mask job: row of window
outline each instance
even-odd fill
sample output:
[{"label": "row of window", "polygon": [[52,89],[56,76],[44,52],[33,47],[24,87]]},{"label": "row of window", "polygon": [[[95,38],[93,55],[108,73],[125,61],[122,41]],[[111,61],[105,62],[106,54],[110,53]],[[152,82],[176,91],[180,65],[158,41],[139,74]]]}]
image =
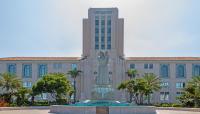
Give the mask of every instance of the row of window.
[{"label": "row of window", "polygon": [[[186,64],[176,64],[176,77],[181,78],[187,77],[186,76]],[[170,74],[170,65],[168,64],[160,64],[160,76],[166,78],[168,78]],[[200,76],[200,64],[193,64],[192,70],[193,72],[193,76]],[[144,64],[144,69],[153,69],[154,65],[153,67],[153,64]],[[135,69],[135,64],[130,64],[130,69]]]},{"label": "row of window", "polygon": [[[95,48],[96,50],[99,49],[99,45],[100,47],[100,49],[105,50],[106,46],[105,48],[106,44],[105,43],[106,40],[104,39],[106,39],[105,34],[106,29],[107,31],[107,49],[111,49],[111,16],[107,16],[107,20],[106,19],[105,21],[105,16],[101,16],[101,20],[100,21],[99,16],[95,16]],[[105,24],[106,20],[107,22],[107,28],[105,28]],[[100,38],[99,38],[99,34],[101,31],[101,35]],[[100,39],[101,40],[101,44],[99,44],[99,39]]]},{"label": "row of window", "polygon": [[[160,92],[160,101],[169,101],[169,97],[170,93],[168,92]],[[177,97],[181,95],[182,94],[184,93],[182,92],[176,92],[176,95]]]},{"label": "row of window", "polygon": [[[176,86],[177,89],[181,89],[185,87],[185,82],[178,82],[177,81]],[[161,82],[160,85],[162,88],[168,88],[169,86],[169,82]]]},{"label": "row of window", "polygon": [[[28,77],[26,78],[32,77],[32,64],[23,64],[22,67],[22,76],[24,77]],[[48,70],[48,68],[47,64],[38,64],[38,76],[41,77],[47,74]],[[16,70],[17,70],[16,64],[7,64],[7,71],[12,74],[16,74]],[[55,63],[54,65],[53,63],[53,68],[56,69],[60,69],[62,68],[62,64],[60,63]],[[77,68],[77,64],[71,64],[71,69],[75,69]]]}]

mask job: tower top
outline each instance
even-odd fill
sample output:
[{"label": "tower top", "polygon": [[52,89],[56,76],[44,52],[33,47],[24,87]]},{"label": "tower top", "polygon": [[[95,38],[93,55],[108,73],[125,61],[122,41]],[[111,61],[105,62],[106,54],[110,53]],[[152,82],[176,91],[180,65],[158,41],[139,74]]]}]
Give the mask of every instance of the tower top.
[{"label": "tower top", "polygon": [[108,15],[106,14],[111,15],[113,14],[118,16],[118,8],[89,8],[88,11],[88,16],[92,14],[97,15]]}]

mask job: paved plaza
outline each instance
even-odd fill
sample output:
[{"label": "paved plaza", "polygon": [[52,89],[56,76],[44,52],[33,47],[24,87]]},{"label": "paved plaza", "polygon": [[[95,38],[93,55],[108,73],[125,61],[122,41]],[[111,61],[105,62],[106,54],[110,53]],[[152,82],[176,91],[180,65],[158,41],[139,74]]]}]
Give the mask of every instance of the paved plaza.
[{"label": "paved plaza", "polygon": [[[33,110],[14,110],[4,111],[0,111],[0,114],[51,114],[53,113],[49,113],[49,110],[45,110],[33,109],[35,110],[31,109]],[[200,112],[195,112],[181,111],[176,111],[162,110],[157,110],[157,114],[200,114]]]}]

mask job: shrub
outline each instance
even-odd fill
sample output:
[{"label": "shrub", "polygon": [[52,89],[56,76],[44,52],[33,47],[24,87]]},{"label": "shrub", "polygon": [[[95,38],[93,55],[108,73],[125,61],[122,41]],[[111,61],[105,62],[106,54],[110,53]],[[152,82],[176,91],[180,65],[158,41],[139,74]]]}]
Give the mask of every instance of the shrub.
[{"label": "shrub", "polygon": [[2,100],[1,102],[0,100],[0,107],[8,107],[9,105],[10,104]]},{"label": "shrub", "polygon": [[36,101],[38,102],[34,102],[33,106],[49,106],[49,102],[47,101]]},{"label": "shrub", "polygon": [[162,102],[161,107],[170,107],[172,106],[168,103],[163,103]]},{"label": "shrub", "polygon": [[175,107],[183,107],[181,106],[183,105],[174,103],[170,106]]}]

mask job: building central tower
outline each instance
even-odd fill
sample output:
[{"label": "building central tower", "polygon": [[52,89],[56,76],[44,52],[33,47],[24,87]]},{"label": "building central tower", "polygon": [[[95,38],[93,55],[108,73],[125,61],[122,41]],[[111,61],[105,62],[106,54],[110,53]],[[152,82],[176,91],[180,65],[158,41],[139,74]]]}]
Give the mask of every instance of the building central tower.
[{"label": "building central tower", "polygon": [[88,12],[88,19],[83,19],[83,51],[82,58],[83,56],[82,63],[84,67],[82,67],[83,75],[81,79],[82,84],[81,85],[81,99],[100,99],[107,100],[114,99],[118,98],[120,94],[116,92],[120,92],[116,89],[118,84],[123,80],[125,75],[124,66],[125,62],[123,58],[124,56],[124,26],[124,20],[118,18],[118,8],[90,8]]}]

